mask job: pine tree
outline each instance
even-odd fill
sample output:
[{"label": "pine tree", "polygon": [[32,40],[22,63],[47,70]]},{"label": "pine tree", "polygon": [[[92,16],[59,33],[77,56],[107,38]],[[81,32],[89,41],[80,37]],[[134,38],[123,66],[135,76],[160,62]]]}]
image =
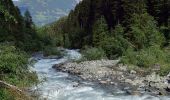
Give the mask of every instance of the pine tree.
[{"label": "pine tree", "polygon": [[20,39],[18,37],[22,38],[22,32],[23,28],[22,25],[23,27],[22,22],[23,24],[22,20],[22,16],[21,16],[19,11],[17,7],[16,8],[11,0],[2,0],[4,1],[0,1],[0,7],[2,15],[0,18],[1,19],[0,34],[1,35],[2,35],[1,41],[15,41]]},{"label": "pine tree", "polygon": [[124,27],[129,28],[129,26],[131,22],[133,19],[132,20],[133,14],[141,14],[146,12],[146,6],[144,0],[134,0],[136,1],[128,0],[123,0],[121,1],[122,3],[121,7],[122,5],[122,11],[117,13],[124,13],[122,14],[123,16],[123,21],[122,19],[123,23],[122,21]]},{"label": "pine tree", "polygon": [[136,48],[136,49],[140,49],[154,45],[162,46],[160,45],[162,45],[164,41],[164,37],[162,33],[160,33],[157,26],[156,26],[157,24],[153,17],[152,17],[146,13],[142,14],[134,14],[133,21],[131,25],[131,32],[130,32],[132,36],[129,38],[132,43],[133,43]]},{"label": "pine tree", "polygon": [[170,7],[170,0],[161,0],[160,11],[159,16],[159,20],[158,21],[160,25],[164,25],[167,26],[168,24],[168,20],[170,17],[170,9],[169,11]]},{"label": "pine tree", "polygon": [[98,20],[97,20],[93,27],[93,45],[97,47],[100,46],[101,46],[101,42],[107,37],[108,34],[109,36],[108,31],[108,26],[106,22],[104,17],[102,17]]},{"label": "pine tree", "polygon": [[27,28],[31,28],[33,24],[32,18],[30,13],[27,9],[24,15],[25,27]]},{"label": "pine tree", "polygon": [[159,26],[163,25],[167,26],[168,22],[167,24],[168,20],[169,16],[170,18],[170,9],[169,11],[170,7],[170,1],[168,0],[147,0],[147,8],[150,15],[154,16],[154,17],[158,22]]}]

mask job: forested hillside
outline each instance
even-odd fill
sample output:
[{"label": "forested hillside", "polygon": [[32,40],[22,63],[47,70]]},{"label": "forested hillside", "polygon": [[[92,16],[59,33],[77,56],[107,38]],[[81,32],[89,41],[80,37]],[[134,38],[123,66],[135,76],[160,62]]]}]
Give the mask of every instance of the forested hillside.
[{"label": "forested hillside", "polygon": [[23,100],[23,99],[27,100],[29,98],[22,93],[18,93],[19,91],[15,86],[22,88],[29,86],[34,83],[37,82],[37,77],[35,73],[29,71],[28,64],[29,53],[35,51],[40,50],[39,41],[40,41],[37,34],[35,30],[35,27],[30,14],[29,11],[26,11],[24,16],[21,16],[20,12],[18,8],[14,6],[13,2],[10,0],[1,0],[0,3],[0,100]]},{"label": "forested hillside", "polygon": [[109,59],[114,59],[122,56],[122,62],[131,64],[143,67],[148,67],[152,66],[157,63],[162,65],[170,69],[168,64],[168,52],[170,36],[170,0],[159,0],[161,1],[153,0],[134,0],[136,1],[128,0],[84,0],[78,4],[75,9],[71,11],[69,15],[50,25],[43,27],[44,32],[51,34],[52,37],[57,37],[53,40],[58,46],[62,46],[70,48],[77,48],[92,47],[99,48],[103,49]]},{"label": "forested hillside", "polygon": [[0,9],[1,13],[0,20],[1,25],[0,28],[0,42],[4,42],[9,41],[7,42],[12,42],[18,47],[23,50],[28,51],[36,51],[36,48],[34,47],[38,47],[38,37],[36,33],[34,23],[32,22],[32,18],[29,12],[30,11],[26,11],[24,15],[25,16],[21,16],[20,12],[18,8],[14,6],[13,2],[11,0],[7,0],[3,1],[4,0],[0,1]]},{"label": "forested hillside", "polygon": [[[132,35],[131,31],[132,31],[131,27],[134,22],[135,24],[135,19],[139,21],[140,22],[145,22],[144,24],[146,24],[146,20],[147,21],[149,25],[152,21],[157,28],[158,29],[159,28],[164,29],[161,31],[167,31],[164,34],[168,40],[168,30],[166,30],[168,27],[168,22],[170,15],[170,1],[168,0],[163,0],[159,1],[153,0],[137,0],[133,1],[129,0],[83,0],[80,4],[76,6],[75,10],[71,11],[67,19],[65,27],[64,33],[69,33],[69,37],[74,39],[70,39],[75,41],[71,41],[73,47],[82,47],[82,46],[87,44],[91,44],[93,35],[92,37],[93,32],[92,32],[95,26],[95,23],[102,18],[102,19],[106,22],[102,24],[107,24],[107,28],[109,32],[109,33],[116,28],[115,27],[115,26],[120,25],[123,27],[126,34],[126,39],[130,38],[130,40]],[[141,27],[143,23],[140,23]],[[81,42],[79,41],[80,39],[78,38],[81,38]],[[76,44],[79,43],[81,44]]]}]

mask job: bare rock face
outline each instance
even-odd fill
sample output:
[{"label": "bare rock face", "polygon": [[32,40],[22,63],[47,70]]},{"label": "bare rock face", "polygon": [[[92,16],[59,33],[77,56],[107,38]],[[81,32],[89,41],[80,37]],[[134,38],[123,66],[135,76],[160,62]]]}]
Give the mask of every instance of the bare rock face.
[{"label": "bare rock face", "polygon": [[[96,81],[100,84],[109,85],[124,88],[128,85],[132,89],[130,93],[128,89],[128,93],[133,94],[139,94],[140,91],[140,93],[147,92],[152,94],[161,95],[165,95],[170,93],[170,74],[167,76],[162,77],[158,75],[154,72],[149,75],[140,75],[137,70],[128,70],[128,67],[122,64],[118,64],[119,62],[119,60],[98,60],[94,61],[87,61],[79,63],[74,62],[72,63],[65,63],[54,65],[53,68],[60,71],[66,72],[71,74],[76,75],[85,80]],[[145,73],[144,69],[139,71]],[[158,70],[159,68],[155,69]]]}]

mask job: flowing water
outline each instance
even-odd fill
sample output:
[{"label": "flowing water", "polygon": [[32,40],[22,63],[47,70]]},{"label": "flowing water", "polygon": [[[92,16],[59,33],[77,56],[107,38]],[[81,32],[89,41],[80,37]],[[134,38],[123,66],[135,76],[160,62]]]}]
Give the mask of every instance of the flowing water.
[{"label": "flowing water", "polygon": [[[83,80],[79,86],[75,86],[77,80],[81,81],[81,80],[74,76],[72,76],[66,73],[61,72],[57,72],[54,68],[53,70],[52,67],[54,64],[58,64],[64,62],[65,62],[71,59],[78,59],[82,56],[77,51],[73,50],[67,50],[67,52],[66,56],[60,59],[44,59],[38,60],[38,61],[34,66],[34,71],[36,71],[40,80],[45,80],[41,83],[37,85],[39,86],[33,87],[33,90],[38,90],[42,99],[45,98],[45,100],[170,100],[170,98],[166,97],[158,97],[147,95],[140,96],[128,95],[123,95],[123,91],[118,90],[120,89],[115,89],[115,91],[113,91],[114,95],[112,95],[108,93],[103,89],[98,87],[96,84],[89,82],[83,82]],[[122,96],[121,94],[122,92]]]}]

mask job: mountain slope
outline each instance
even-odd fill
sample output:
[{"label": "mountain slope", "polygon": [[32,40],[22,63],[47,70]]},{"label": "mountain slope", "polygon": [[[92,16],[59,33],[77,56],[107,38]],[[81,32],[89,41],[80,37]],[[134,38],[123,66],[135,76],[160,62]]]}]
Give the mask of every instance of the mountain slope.
[{"label": "mountain slope", "polygon": [[38,25],[42,25],[50,23],[57,20],[58,19],[63,16],[66,16],[69,12],[72,8],[73,9],[78,2],[82,0],[13,0],[16,6],[18,6],[20,9],[22,14],[24,13],[26,9],[29,9],[30,13],[31,12],[33,19],[34,23]]}]

